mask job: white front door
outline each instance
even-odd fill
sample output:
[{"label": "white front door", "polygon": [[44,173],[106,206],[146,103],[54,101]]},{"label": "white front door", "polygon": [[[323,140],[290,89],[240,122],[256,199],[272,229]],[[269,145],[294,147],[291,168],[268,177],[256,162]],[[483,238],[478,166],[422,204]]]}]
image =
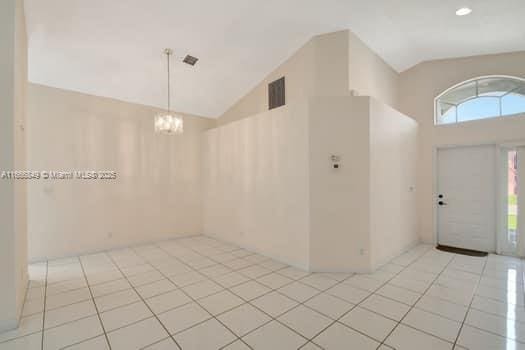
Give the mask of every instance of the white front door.
[{"label": "white front door", "polygon": [[437,206],[438,244],[488,252],[496,252],[496,160],[496,147],[492,145],[482,146],[443,148],[437,150],[437,192],[435,200]]}]

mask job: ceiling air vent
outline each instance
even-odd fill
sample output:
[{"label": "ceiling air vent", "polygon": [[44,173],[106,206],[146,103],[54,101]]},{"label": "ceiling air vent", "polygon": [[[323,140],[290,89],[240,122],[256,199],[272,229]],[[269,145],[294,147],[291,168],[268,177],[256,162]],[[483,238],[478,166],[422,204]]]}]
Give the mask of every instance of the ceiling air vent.
[{"label": "ceiling air vent", "polygon": [[285,78],[283,77],[272,82],[268,85],[269,105],[269,109],[276,108],[285,105]]},{"label": "ceiling air vent", "polygon": [[186,55],[184,59],[183,58],[183,62],[192,66],[194,66],[197,62],[198,60],[199,59],[190,55]]}]

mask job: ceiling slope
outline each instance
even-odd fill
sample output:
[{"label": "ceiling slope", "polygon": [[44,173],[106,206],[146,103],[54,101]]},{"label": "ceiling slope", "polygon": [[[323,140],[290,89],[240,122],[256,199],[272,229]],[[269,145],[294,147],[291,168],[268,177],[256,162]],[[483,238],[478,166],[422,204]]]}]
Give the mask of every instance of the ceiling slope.
[{"label": "ceiling slope", "polygon": [[[397,71],[402,71],[424,60],[525,50],[525,27],[523,20],[525,0],[468,0],[464,1],[390,0],[365,1],[345,0],[195,0],[191,1],[175,0],[25,0],[27,26],[29,38],[29,80],[35,83],[164,108],[166,101],[164,47],[171,47],[180,58],[190,53],[200,59],[194,67],[179,63],[173,65],[172,83],[173,91],[172,105],[178,111],[216,118],[314,35],[349,28]],[[466,5],[473,7],[472,15],[455,17],[455,9]]]}]

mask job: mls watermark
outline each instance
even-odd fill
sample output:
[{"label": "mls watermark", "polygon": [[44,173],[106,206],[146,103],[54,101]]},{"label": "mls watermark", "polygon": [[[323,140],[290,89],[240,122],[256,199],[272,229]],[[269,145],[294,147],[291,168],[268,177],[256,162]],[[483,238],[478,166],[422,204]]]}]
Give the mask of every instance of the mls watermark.
[{"label": "mls watermark", "polygon": [[0,174],[0,179],[5,180],[113,180],[117,179],[117,171],[92,171],[88,170],[76,171],[14,171],[2,171]]}]

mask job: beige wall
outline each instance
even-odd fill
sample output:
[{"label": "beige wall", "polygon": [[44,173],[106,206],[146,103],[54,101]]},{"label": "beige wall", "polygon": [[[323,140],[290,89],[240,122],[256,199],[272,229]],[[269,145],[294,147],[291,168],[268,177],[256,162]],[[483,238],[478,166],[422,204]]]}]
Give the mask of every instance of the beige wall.
[{"label": "beige wall", "polygon": [[[291,264],[314,271],[369,272],[380,263],[417,243],[415,194],[409,190],[415,180],[415,150],[416,122],[370,97],[328,96],[311,98],[253,116],[207,131],[203,138],[204,195],[203,204],[204,233],[217,237]],[[337,170],[332,168],[331,155],[341,156],[341,167]],[[383,214],[387,216],[387,225],[372,222],[383,220]],[[386,160],[384,164],[371,164]]]},{"label": "beige wall", "polygon": [[396,108],[399,104],[398,87],[399,74],[395,71],[367,46],[354,34],[347,30],[315,36],[281,65],[273,71],[253,89],[228,109],[217,121],[217,125],[222,125],[226,123],[260,113],[268,110],[268,96],[267,87],[270,82],[285,75],[286,91],[286,103],[292,103],[312,97],[325,96],[348,96],[353,89],[359,96],[372,96],[379,100]]},{"label": "beige wall", "polygon": [[[314,37],[216,121],[221,127],[207,131],[201,141],[200,132],[214,125],[213,121],[192,117],[185,118],[185,136],[170,138],[152,134],[151,125],[152,108],[33,85],[29,92],[29,162],[32,169],[103,169],[119,171],[119,181],[106,183],[34,181],[30,183],[29,206],[30,259],[57,256],[170,237],[175,234],[207,233],[295,265],[316,270],[363,271],[381,264],[418,240],[417,231],[425,242],[433,242],[433,149],[439,145],[468,144],[524,140],[525,118],[513,117],[437,127],[433,125],[433,98],[457,82],[483,75],[501,74],[525,77],[525,52],[424,62],[398,75],[349,31],[343,31]],[[267,83],[286,75],[287,105],[267,112]],[[333,152],[343,156],[341,169],[335,172],[330,168],[329,157]],[[416,128],[412,121],[379,101],[396,107],[419,122],[416,152],[414,147]],[[346,97],[350,90],[375,97]]]},{"label": "beige wall", "polygon": [[[368,271],[372,263],[376,265],[418,241],[415,222],[415,192],[406,193],[409,187],[415,187],[415,151],[413,140],[417,132],[413,121],[387,106],[399,107],[399,74],[395,71],[349,30],[315,36],[306,44],[217,120],[221,125],[259,113],[258,118],[274,115],[267,113],[267,84],[282,76],[286,77],[287,104],[308,103],[310,131],[309,148],[310,195],[309,260],[310,269],[317,271]],[[369,172],[369,166],[383,169],[381,164],[371,164],[369,157],[374,157],[373,161],[382,162],[386,160],[386,166],[394,169],[396,177],[391,179]],[[347,161],[344,166],[335,172],[329,167],[329,153],[342,153]],[[399,204],[386,200],[381,207],[382,193],[396,194],[398,200],[405,201],[406,207],[395,209],[396,215],[386,210]],[[381,231],[384,227],[381,222],[374,223],[374,242],[371,241],[372,224],[370,220],[378,221],[382,219],[382,212],[390,225],[399,224],[395,230]],[[386,144],[389,157],[385,157],[380,152],[370,153],[369,147],[382,150]],[[368,187],[371,183],[381,187],[388,186],[387,191],[374,191]],[[349,98],[351,89],[357,95],[375,97]],[[383,239],[396,239],[395,243],[384,246]],[[374,122],[374,134],[369,134],[370,129],[369,120]],[[407,140],[392,136],[397,132],[402,133]],[[368,203],[373,196],[374,202]],[[373,257],[370,250],[375,250]]]},{"label": "beige wall", "polygon": [[228,241],[301,268],[308,268],[308,201],[309,195],[308,152],[308,140],[307,105],[303,103],[291,103],[286,106],[236,121],[204,133],[203,138],[203,233],[215,237]]},{"label": "beige wall", "polygon": [[[27,37],[24,10],[24,2],[21,0],[17,0],[16,5],[16,19],[15,40],[16,44],[15,57],[15,137],[15,169],[27,169],[27,141],[25,129],[27,124],[26,117],[26,109],[28,77]],[[15,227],[16,237],[15,246],[16,256],[15,261],[17,297],[17,313],[20,314],[23,303],[28,282],[27,266],[28,252],[27,217],[27,182],[23,180],[17,180],[14,185],[15,217]]]},{"label": "beige wall", "polygon": [[476,121],[453,125],[434,126],[434,98],[446,89],[465,80],[484,75],[507,75],[525,78],[525,52],[513,53],[431,61],[422,63],[402,73],[400,77],[400,105],[401,111],[417,120],[419,124],[419,149],[417,190],[419,223],[418,227],[421,238],[426,242],[434,242],[434,215],[433,180],[434,176],[433,157],[433,149],[441,145],[460,145],[494,143],[516,140],[521,140],[525,138],[525,119],[517,117]]},{"label": "beige wall", "polygon": [[[433,176],[433,149],[441,145],[488,143],[493,143],[523,139],[525,134],[524,121],[519,118],[510,118],[472,122],[457,125],[437,127],[433,125],[434,98],[443,91],[453,85],[471,78],[486,75],[507,75],[525,77],[525,52],[480,56],[424,62],[402,73],[398,74],[351,32],[343,31],[319,36],[314,38],[253,90],[237,103],[217,121],[219,125],[267,110],[267,83],[285,74],[287,81],[287,99],[297,101],[304,97],[310,97],[331,95],[340,96],[353,89],[360,95],[372,96],[414,118],[419,124],[416,193],[418,212],[418,232],[425,242],[434,242],[434,219],[433,215],[434,201],[432,192]],[[346,88],[341,88],[346,82],[336,72],[348,75]],[[347,60],[347,68],[341,68],[341,61]],[[385,252],[379,255],[378,261],[389,255]],[[329,71],[317,71],[327,66],[331,67]],[[325,77],[324,83],[319,83],[319,77]],[[346,54],[340,52],[341,48],[348,51]],[[322,90],[331,91],[325,95]]]},{"label": "beige wall", "polygon": [[345,30],[316,36],[312,40],[315,46],[314,55],[314,66],[315,72],[314,89],[309,97],[328,96],[349,96],[348,83],[348,57],[349,53],[348,49],[349,31]]},{"label": "beige wall", "polygon": [[[25,168],[25,137],[23,129],[25,118],[25,92],[27,81],[27,43],[23,5],[23,0],[7,0],[0,3],[0,50],[2,54],[0,58],[0,171],[10,171]],[[27,286],[27,248],[26,215],[26,187],[24,181],[15,181],[2,179],[0,183],[0,277],[2,281],[0,288],[0,331],[16,327],[19,317]]]},{"label": "beige wall", "polygon": [[[369,204],[368,188],[369,180],[368,162],[369,150],[369,99],[364,97],[325,97],[310,100],[310,138],[309,149],[310,167],[310,268],[315,271],[350,271],[367,272],[370,268]],[[341,167],[337,170],[332,167],[331,154],[341,157]]]},{"label": "beige wall", "polygon": [[390,107],[374,99],[370,99],[370,185],[370,234],[372,259],[372,267],[375,268],[387,262],[419,241],[417,229],[416,176],[417,144],[418,125],[414,120],[402,114]]},{"label": "beige wall", "polygon": [[319,96],[339,96],[348,95],[348,30],[315,36],[281,65],[273,71],[261,82],[225,112],[217,121],[217,126],[267,111],[268,107],[268,83],[285,75],[286,95],[286,104],[291,104],[303,101],[308,97]]},{"label": "beige wall", "polygon": [[180,136],[159,135],[153,132],[153,115],[159,111],[154,108],[37,85],[30,84],[28,92],[28,110],[29,168],[33,170],[48,170],[67,171],[74,170],[117,171],[117,180],[33,180],[29,182],[28,215],[29,245],[29,260],[37,260],[76,254],[185,235],[201,234],[200,133],[214,124],[212,120],[197,117],[185,116],[184,134]]},{"label": "beige wall", "polygon": [[[15,0],[0,2],[0,52],[3,52],[0,56],[0,119],[0,171],[14,170],[14,140],[15,120],[14,115],[15,111],[14,102],[15,66],[14,62],[15,54]],[[1,232],[0,257],[0,277],[2,281],[0,288],[0,331],[12,328],[17,325],[15,275],[15,236],[14,185],[12,181],[0,180],[0,228]]]},{"label": "beige wall", "polygon": [[315,65],[314,56],[315,46],[313,41],[309,41],[281,65],[268,75],[263,81],[258,84],[217,119],[217,125],[222,125],[237,120],[264,112],[268,110],[268,94],[267,89],[268,83],[285,76],[286,94],[286,104],[293,104],[294,102],[312,94],[314,87],[314,70]]},{"label": "beige wall", "polygon": [[[418,243],[416,196],[414,189],[416,181],[417,122],[374,98],[366,97],[312,98],[310,105],[310,268],[314,271],[342,271],[369,272]],[[332,154],[341,156],[340,169],[334,170],[331,166],[330,158]]]},{"label": "beige wall", "polygon": [[359,96],[371,96],[386,104],[398,109],[399,107],[399,74],[361,41],[354,33],[348,32],[349,39],[348,50],[348,71],[349,79],[348,77],[349,90],[354,90]]}]

